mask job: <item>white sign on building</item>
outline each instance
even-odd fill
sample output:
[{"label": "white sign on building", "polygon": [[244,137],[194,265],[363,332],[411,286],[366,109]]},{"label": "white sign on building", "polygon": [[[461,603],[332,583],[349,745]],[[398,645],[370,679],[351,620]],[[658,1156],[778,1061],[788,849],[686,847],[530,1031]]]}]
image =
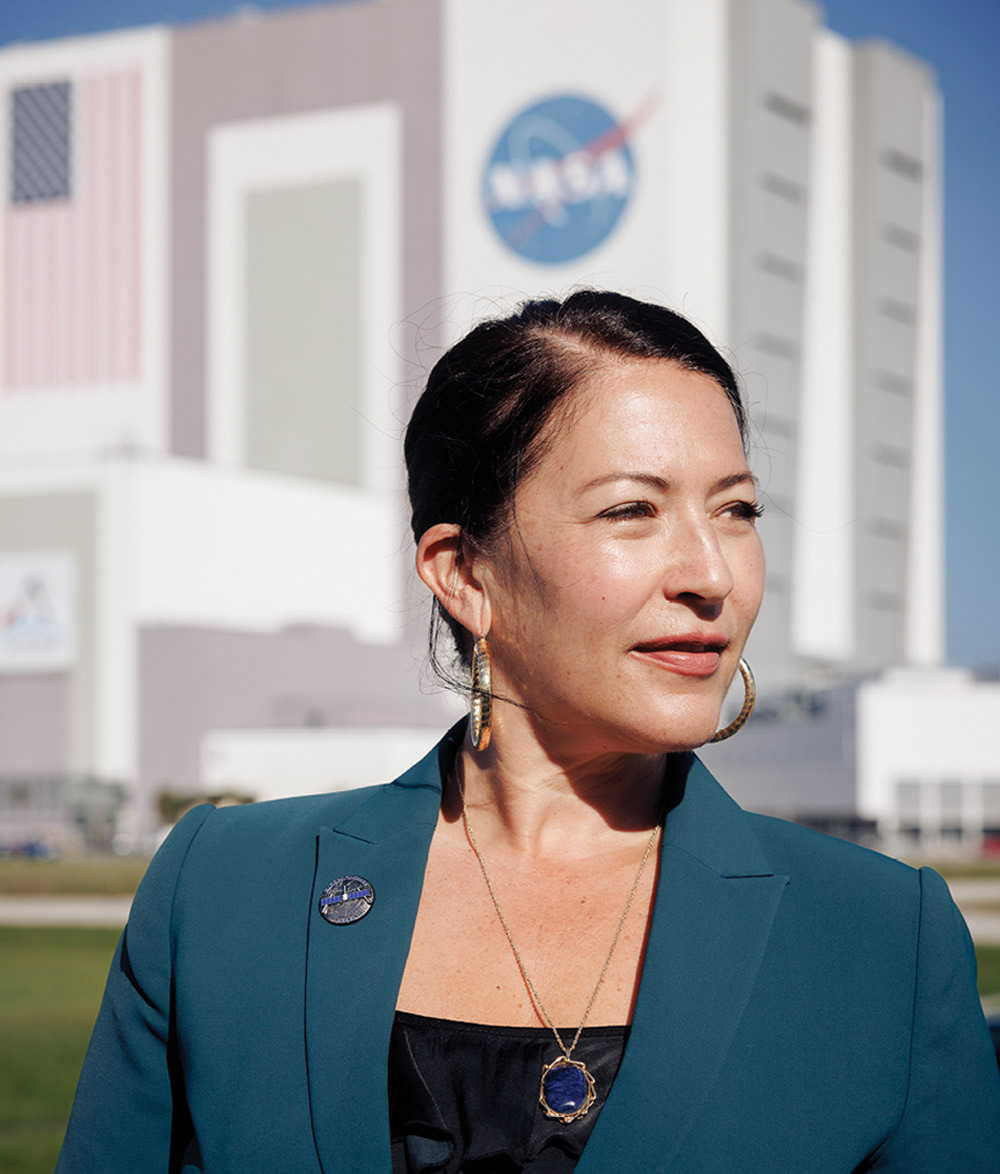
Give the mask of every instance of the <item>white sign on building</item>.
[{"label": "white sign on building", "polygon": [[14,674],[65,670],[72,665],[75,655],[75,569],[72,559],[65,553],[39,553],[0,557],[0,673]]}]

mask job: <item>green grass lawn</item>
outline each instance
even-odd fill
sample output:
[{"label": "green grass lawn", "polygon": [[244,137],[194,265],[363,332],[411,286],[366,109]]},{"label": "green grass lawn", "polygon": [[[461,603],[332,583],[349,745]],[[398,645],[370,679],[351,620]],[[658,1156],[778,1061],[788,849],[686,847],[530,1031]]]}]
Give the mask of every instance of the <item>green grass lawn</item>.
[{"label": "green grass lawn", "polygon": [[985,998],[989,997],[996,998],[1000,997],[1000,945],[979,945],[976,950],[978,965],[978,982],[980,995]]},{"label": "green grass lawn", "polygon": [[52,1174],[82,1062],[119,932],[115,929],[31,927],[0,927],[0,1170],[7,1174]]},{"label": "green grass lawn", "polygon": [[43,861],[14,857],[0,858],[0,895],[48,895],[77,894],[117,896],[133,894],[148,864],[148,859],[135,857],[96,856]]},{"label": "green grass lawn", "polygon": [[972,879],[995,880],[1000,879],[1000,859],[995,858],[967,861],[944,861],[906,860],[916,868],[927,863],[948,880],[959,879]]},{"label": "green grass lawn", "polygon": [[[0,1170],[7,1174],[52,1174],[110,959],[119,934],[113,929],[45,927],[0,927]],[[1000,995],[1000,946],[982,946],[978,950],[981,995]]]}]

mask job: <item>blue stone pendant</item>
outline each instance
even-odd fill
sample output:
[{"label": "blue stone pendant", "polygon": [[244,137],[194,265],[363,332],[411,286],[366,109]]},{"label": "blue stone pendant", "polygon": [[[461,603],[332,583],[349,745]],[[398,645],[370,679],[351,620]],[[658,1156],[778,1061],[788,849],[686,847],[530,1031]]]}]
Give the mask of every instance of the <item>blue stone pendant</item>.
[{"label": "blue stone pendant", "polygon": [[543,1068],[539,1101],[547,1117],[558,1118],[566,1125],[586,1114],[595,1100],[594,1081],[583,1062],[561,1056]]}]

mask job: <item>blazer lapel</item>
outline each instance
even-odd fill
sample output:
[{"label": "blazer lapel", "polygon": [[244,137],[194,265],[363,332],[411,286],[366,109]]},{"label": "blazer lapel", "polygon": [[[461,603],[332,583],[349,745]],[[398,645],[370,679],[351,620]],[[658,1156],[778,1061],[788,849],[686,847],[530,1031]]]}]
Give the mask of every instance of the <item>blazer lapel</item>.
[{"label": "blazer lapel", "polygon": [[[312,1122],[317,1154],[324,1174],[390,1174],[390,1157],[386,1065],[394,1012],[418,905],[429,846],[440,808],[442,772],[450,766],[463,729],[456,727],[419,763],[389,787],[377,789],[338,826],[319,830],[308,930],[305,1005],[305,1033]],[[329,883],[352,874],[364,878],[374,887],[375,900],[367,916],[350,924],[330,924],[319,912],[320,897]]]},{"label": "blazer lapel", "polygon": [[[787,878],[773,874],[742,812],[693,755],[680,757],[683,797],[666,819],[656,900],[632,1030],[623,1063],[577,1169],[580,1174],[598,1174],[609,1169],[649,1169],[650,1154],[658,1154],[657,1170],[668,1170],[723,1065],[753,987]],[[305,1031],[312,1123],[318,1158],[323,1174],[390,1174],[386,1063],[394,1011],[417,910],[430,841],[439,812],[442,779],[464,734],[463,720],[425,758],[388,788],[379,788],[337,826],[319,830],[308,932],[305,1003]],[[352,874],[372,883],[376,901],[367,916],[350,925],[331,925],[319,914],[319,899],[328,883]]]},{"label": "blazer lapel", "polygon": [[668,1171],[722,1067],[754,985],[787,878],[773,874],[744,815],[696,757],[682,758],[684,797],[666,818],[653,917],[632,1029],[621,1068],[578,1166],[579,1174],[615,1169],[650,1170],[650,1155],[657,1155],[656,1170]]}]

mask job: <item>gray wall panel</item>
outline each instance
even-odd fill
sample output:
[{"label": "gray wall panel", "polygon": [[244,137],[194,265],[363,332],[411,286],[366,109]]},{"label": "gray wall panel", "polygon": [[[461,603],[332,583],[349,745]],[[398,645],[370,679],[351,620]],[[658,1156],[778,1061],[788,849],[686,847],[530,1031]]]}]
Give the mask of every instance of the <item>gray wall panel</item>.
[{"label": "gray wall panel", "polygon": [[67,771],[69,758],[68,748],[70,679],[67,673],[0,675],[0,776],[27,774],[58,775]]},{"label": "gray wall panel", "polygon": [[185,628],[149,627],[139,634],[139,762],[140,792],[151,794],[163,789],[189,790],[199,779],[201,741],[206,732],[220,728],[251,729],[286,729],[321,726],[422,726],[443,731],[450,722],[450,711],[429,680],[421,690],[418,668],[406,649],[362,646],[344,631],[303,627],[267,634]]},{"label": "gray wall panel", "polygon": [[361,411],[359,382],[361,317],[358,293],[361,283],[359,246],[362,188],[356,180],[251,192],[247,198],[247,283],[246,288],[247,356],[246,454],[249,467],[359,486],[360,439],[358,425]]},{"label": "gray wall panel", "polygon": [[[400,103],[403,120],[403,319],[419,320],[440,293],[440,125],[440,10],[438,0],[410,0],[406,3],[381,3],[316,7],[178,28],[172,38],[172,380],[171,451],[193,458],[205,455],[205,316],[206,132],[218,122],[326,109],[345,104],[391,100]],[[405,362],[422,371],[413,330],[397,339]],[[432,347],[437,338],[421,340]]]}]

